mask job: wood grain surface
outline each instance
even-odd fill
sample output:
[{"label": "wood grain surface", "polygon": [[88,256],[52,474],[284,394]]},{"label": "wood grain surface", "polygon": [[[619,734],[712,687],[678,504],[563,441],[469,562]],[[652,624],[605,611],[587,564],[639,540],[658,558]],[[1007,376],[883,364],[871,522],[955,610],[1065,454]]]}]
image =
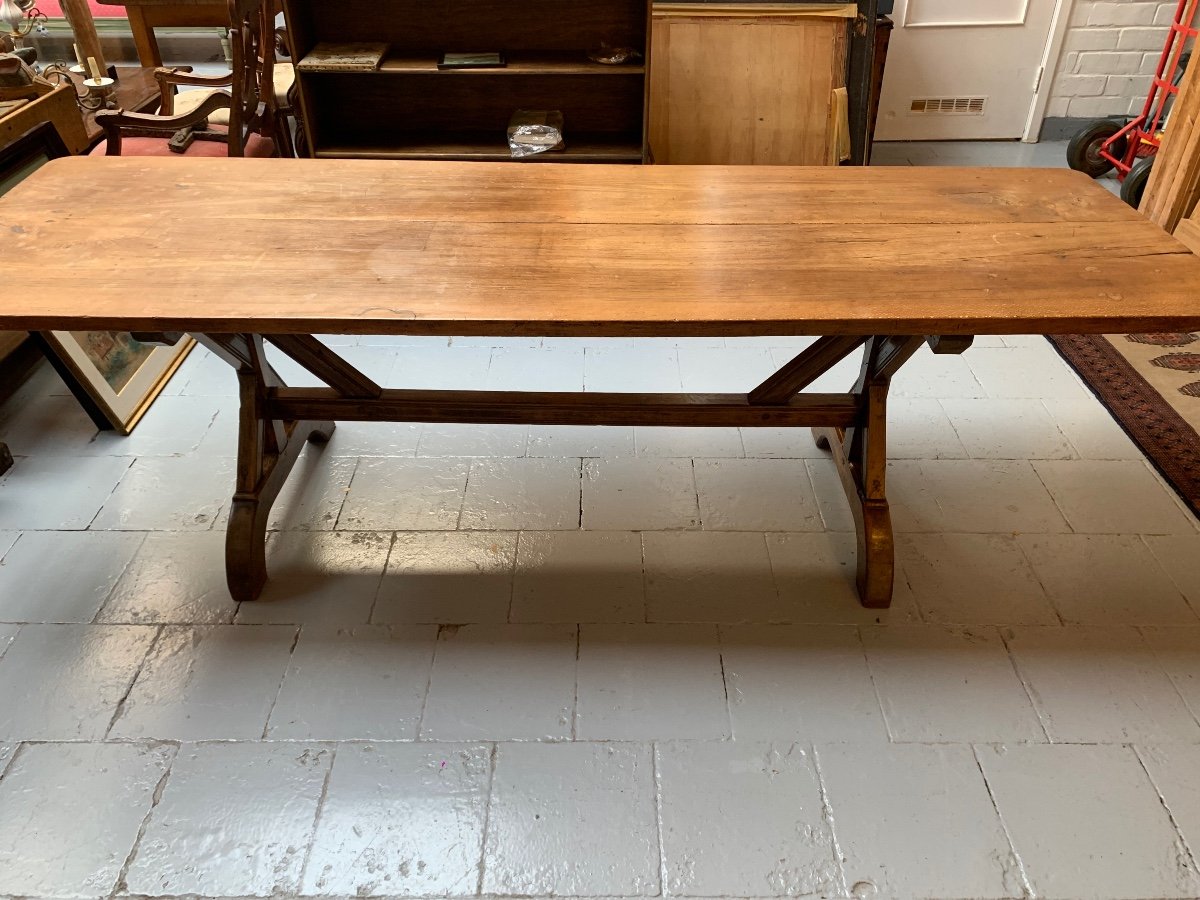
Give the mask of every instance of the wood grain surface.
[{"label": "wood grain surface", "polygon": [[[846,24],[841,18],[781,18],[744,12],[717,17],[660,15],[656,6],[652,22],[650,98],[650,143],[656,162],[675,164],[833,165],[830,134],[834,124],[831,106],[835,89],[845,85]],[[706,3],[690,8],[708,12]]]},{"label": "wood grain surface", "polygon": [[333,160],[69,158],[46,165],[0,201],[0,251],[7,283],[22,287],[0,295],[0,329],[107,329],[198,332],[621,335],[1096,333],[1200,329],[1200,259],[1085,176],[1068,170],[867,168],[575,166]]}]

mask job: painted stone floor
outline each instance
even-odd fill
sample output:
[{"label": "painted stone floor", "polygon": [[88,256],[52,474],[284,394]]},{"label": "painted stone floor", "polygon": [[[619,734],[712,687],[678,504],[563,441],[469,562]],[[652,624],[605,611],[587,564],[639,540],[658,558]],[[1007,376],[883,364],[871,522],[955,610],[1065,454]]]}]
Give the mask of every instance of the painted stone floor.
[{"label": "painted stone floor", "polygon": [[[921,353],[895,380],[890,477],[900,570],[893,610],[862,611],[853,594],[853,527],[830,464],[805,431],[343,425],[322,451],[307,450],[271,524],[271,585],[260,603],[232,604],[221,582],[221,545],[232,476],[236,411],[232,372],[197,349],[131,438],[97,433],[53,374],[42,370],[0,413],[0,432],[18,459],[0,485],[0,897],[399,896],[1106,898],[1200,897],[1200,527],[1042,337],[983,338],[961,358]],[[329,340],[368,373],[397,386],[689,391],[746,390],[805,346],[805,340]],[[880,162],[1060,165],[1063,145],[885,145]],[[813,389],[846,387],[852,364]]]}]

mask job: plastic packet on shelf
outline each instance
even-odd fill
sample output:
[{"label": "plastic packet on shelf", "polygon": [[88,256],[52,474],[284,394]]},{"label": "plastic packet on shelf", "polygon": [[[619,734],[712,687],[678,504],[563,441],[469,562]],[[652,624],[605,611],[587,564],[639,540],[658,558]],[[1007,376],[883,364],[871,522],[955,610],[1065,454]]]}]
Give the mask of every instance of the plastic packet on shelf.
[{"label": "plastic packet on shelf", "polygon": [[594,62],[606,65],[624,65],[637,63],[642,60],[642,53],[632,47],[614,47],[602,42],[601,47],[589,51],[588,58]]},{"label": "plastic packet on shelf", "polygon": [[564,149],[565,145],[563,138],[563,116],[560,111],[526,110],[516,110],[510,120],[507,131],[510,150],[512,158],[522,158],[545,152]]}]

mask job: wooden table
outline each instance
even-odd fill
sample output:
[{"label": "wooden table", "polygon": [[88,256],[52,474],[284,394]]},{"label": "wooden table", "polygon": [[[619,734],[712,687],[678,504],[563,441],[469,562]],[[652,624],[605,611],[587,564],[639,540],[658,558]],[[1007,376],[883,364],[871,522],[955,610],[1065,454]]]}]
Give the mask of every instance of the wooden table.
[{"label": "wooden table", "polygon": [[[328,440],[335,420],[616,425],[811,426],[837,464],[858,532],[858,586],[865,606],[887,607],[892,591],[893,541],[886,491],[886,403],[890,378],[926,340],[937,352],[962,353],[974,334],[1186,331],[1200,329],[1200,259],[1085,176],[1068,170],[909,168],[650,167],[384,162],[350,160],[146,159],[105,157],[53,161],[0,200],[0,255],[19,290],[0,298],[0,329],[97,329],[192,333],[237,370],[242,398],[238,469],[227,534],[227,579],[235,599],[254,600],[266,580],[264,537],[270,509],[305,440]],[[315,340],[314,333],[464,335],[637,336],[819,335],[818,340],[749,394],[540,393],[384,389]],[[798,393],[841,359],[861,348],[864,357],[857,382],[847,394]],[[264,343],[271,343],[327,383],[327,388],[288,388],[264,358]]]},{"label": "wooden table", "polygon": [[128,19],[141,66],[152,68],[163,65],[161,54],[154,31],[155,27],[205,26],[228,27],[229,23],[228,3],[209,0],[100,0],[102,5],[123,6]]}]

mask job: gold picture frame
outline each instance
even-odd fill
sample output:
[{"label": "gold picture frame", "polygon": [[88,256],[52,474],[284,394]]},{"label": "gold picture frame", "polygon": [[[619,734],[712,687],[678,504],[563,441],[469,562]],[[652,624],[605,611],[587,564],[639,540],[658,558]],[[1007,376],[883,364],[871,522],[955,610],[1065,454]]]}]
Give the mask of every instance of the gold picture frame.
[{"label": "gold picture frame", "polygon": [[110,428],[128,436],[195,345],[195,340],[186,334],[171,346],[146,344],[136,340],[127,332],[84,332],[51,331],[39,333],[47,356],[100,429]]}]

